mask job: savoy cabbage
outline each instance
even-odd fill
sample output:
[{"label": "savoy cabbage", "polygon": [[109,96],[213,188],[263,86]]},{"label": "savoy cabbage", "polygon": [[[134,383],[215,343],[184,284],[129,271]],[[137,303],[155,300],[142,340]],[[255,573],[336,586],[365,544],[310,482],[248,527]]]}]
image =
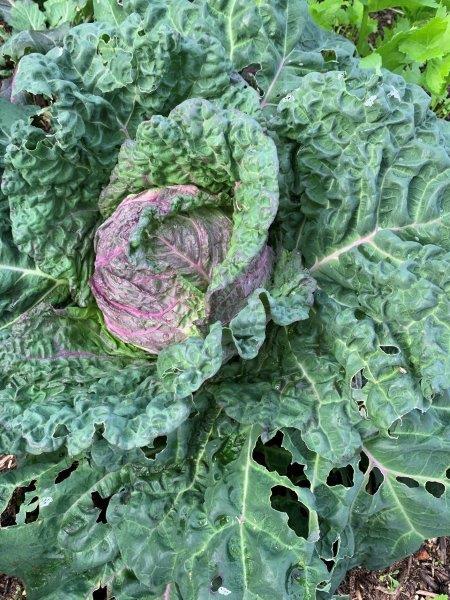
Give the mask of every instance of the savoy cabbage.
[{"label": "savoy cabbage", "polygon": [[[421,89],[388,72],[361,69],[352,44],[313,25],[303,0],[97,0],[92,3],[18,0],[0,6],[10,32],[0,51],[0,293],[0,454],[15,454],[18,468],[0,474],[0,511],[16,509],[15,521],[0,530],[0,571],[22,577],[30,599],[87,599],[101,586],[114,599],[331,599],[347,571],[354,566],[381,568],[414,551],[425,539],[450,532],[450,128],[429,110],[429,98]],[[24,497],[17,507],[17,487]]]}]

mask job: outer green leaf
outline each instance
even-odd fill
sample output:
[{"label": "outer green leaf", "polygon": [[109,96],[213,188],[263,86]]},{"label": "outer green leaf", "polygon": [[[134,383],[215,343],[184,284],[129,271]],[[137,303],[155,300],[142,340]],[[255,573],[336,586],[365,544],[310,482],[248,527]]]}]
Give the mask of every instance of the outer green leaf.
[{"label": "outer green leaf", "polygon": [[[447,398],[442,398],[433,409],[423,415],[416,410],[392,427],[392,437],[377,436],[372,433],[364,443],[363,453],[370,458],[366,473],[360,471],[359,454],[346,465],[344,461],[332,473],[341,472],[341,483],[330,483],[332,464],[319,455],[309,452],[297,430],[284,430],[283,446],[292,454],[292,461],[305,465],[305,472],[317,501],[321,538],[318,552],[324,559],[335,561],[331,577],[331,591],[337,588],[348,569],[361,564],[370,569],[380,569],[414,552],[428,538],[447,534],[450,528],[448,516],[449,492],[449,481],[446,475],[450,453],[448,441],[448,421]],[[373,485],[376,480],[380,486],[374,494]],[[332,545],[337,542],[337,556],[332,550]]]},{"label": "outer green leaf", "polygon": [[[263,0],[262,2],[241,0],[212,0],[208,6],[220,26],[222,36],[231,60],[238,70],[254,64],[260,65],[256,78],[259,86],[264,92],[263,105],[277,103],[280,98],[297,87],[303,75],[308,72],[334,68],[336,63],[346,64],[355,51],[353,45],[342,38],[319,29],[313,22],[308,12],[307,4],[301,0]],[[329,51],[333,56],[329,63],[325,57]]]},{"label": "outer green leaf", "polygon": [[[339,326],[339,335],[331,344],[343,344],[337,360],[355,373],[362,367],[364,377],[383,386],[390,379],[402,388],[401,378],[412,378],[420,387],[426,399],[448,388],[450,379],[449,338],[448,268],[450,257],[449,157],[442,126],[427,109],[428,98],[417,88],[406,86],[400,78],[388,75],[379,76],[357,71],[352,77],[337,73],[307,75],[298,91],[283,100],[279,108],[285,134],[299,143],[296,166],[304,220],[298,239],[298,246],[304,253],[307,265],[323,290],[342,308],[342,324],[333,316],[331,322],[325,310],[323,324],[325,330]],[[353,329],[343,325],[346,313],[356,323],[366,315],[372,320],[380,348],[397,371],[379,378],[359,362],[350,365]],[[415,393],[398,415],[422,404]],[[387,402],[395,398],[390,391]]]},{"label": "outer green leaf", "polygon": [[189,338],[185,343],[171,345],[159,354],[157,362],[158,374],[167,390],[181,397],[185,397],[200,388],[203,382],[217,373],[223,363],[222,336],[222,328],[219,322],[211,327],[206,339],[194,337]]},{"label": "outer green leaf", "polygon": [[[0,495],[3,502],[8,501],[16,486],[26,486],[33,480],[35,489],[27,493],[16,518],[17,525],[2,528],[0,535],[1,544],[11,550],[0,557],[0,568],[3,572],[14,573],[25,581],[28,599],[35,600],[42,598],[56,600],[63,596],[72,600],[87,600],[92,597],[93,591],[106,584],[113,590],[118,600],[128,600],[149,597],[148,592],[122,564],[111,529],[103,523],[96,521],[99,516],[99,509],[94,505],[91,494],[96,493],[104,497],[131,479],[130,469],[108,473],[93,467],[81,456],[75,464],[55,452],[40,460],[28,459],[20,465],[20,469],[3,474]],[[25,521],[25,516],[38,508],[38,515],[34,521]],[[59,473],[66,471],[66,477],[58,477]],[[82,547],[82,553],[75,550]]]},{"label": "outer green leaf", "polygon": [[25,30],[12,35],[4,44],[0,46],[0,61],[4,62],[7,57],[17,63],[21,57],[30,51],[35,52],[45,53],[56,46],[62,45],[63,39],[68,31],[68,26],[63,25],[55,29],[44,31]]},{"label": "outer green leaf", "polygon": [[307,323],[300,322],[289,331],[269,332],[266,343],[257,359],[245,364],[232,365],[222,371],[219,384],[212,386],[212,393],[230,416],[242,423],[248,424],[257,422],[268,432],[284,427],[292,426],[301,430],[307,446],[332,462],[339,462],[345,457],[351,457],[362,441],[355,426],[361,419],[356,406],[351,400],[350,389],[342,388],[340,367],[332,356],[320,352],[316,331]]},{"label": "outer green leaf", "polygon": [[[133,489],[111,499],[109,519],[113,526],[124,558],[140,579],[155,592],[166,589],[167,583],[174,582],[184,598],[208,597],[211,592],[211,583],[217,576],[221,576],[221,588],[226,595],[229,591],[237,597],[261,599],[284,598],[296,593],[312,598],[319,582],[327,577],[323,566],[313,555],[313,543],[297,536],[287,526],[287,516],[270,507],[269,500],[272,486],[281,485],[290,488],[308,508],[313,511],[312,498],[306,490],[292,486],[288,479],[270,472],[253,461],[251,453],[258,434],[256,430],[237,432],[229,421],[218,416],[216,411],[210,411],[188,423],[179,431],[180,449],[177,453],[177,462],[166,466],[160,477],[141,482]],[[269,557],[275,566],[269,573],[264,567]],[[185,455],[187,448],[191,448],[186,463],[178,463]],[[173,486],[175,472],[177,485]]]},{"label": "outer green leaf", "polygon": [[103,437],[113,445],[125,449],[135,448],[150,442],[154,438],[176,428],[186,417],[189,411],[189,403],[163,392],[157,379],[154,365],[148,361],[143,353],[131,349],[108,334],[96,310],[73,308],[66,311],[44,310],[31,315],[13,327],[11,337],[3,343],[0,358],[2,369],[1,413],[2,431],[1,451],[16,453],[26,451],[36,454],[53,451],[66,444],[71,455],[79,453],[91,445],[98,425],[103,424]]},{"label": "outer green leaf", "polygon": [[[4,337],[8,327],[44,299],[63,299],[67,294],[67,286],[65,282],[43,272],[35,266],[29,257],[19,252],[13,242],[11,234],[10,209],[5,198],[0,191],[0,312],[0,338]],[[36,111],[35,107],[25,107],[18,105],[13,105],[4,99],[0,98],[0,175],[2,174],[3,158],[5,149],[10,140],[11,130],[16,122],[24,120]]]},{"label": "outer green leaf", "polygon": [[46,21],[49,27],[57,27],[65,23],[70,23],[74,21],[77,15],[83,8],[86,3],[86,0],[46,0],[44,4]]}]

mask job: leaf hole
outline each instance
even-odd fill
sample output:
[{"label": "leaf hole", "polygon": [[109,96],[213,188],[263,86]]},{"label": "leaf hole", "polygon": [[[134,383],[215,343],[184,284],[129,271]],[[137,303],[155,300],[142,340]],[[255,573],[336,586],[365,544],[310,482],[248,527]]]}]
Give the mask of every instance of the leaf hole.
[{"label": "leaf hole", "polygon": [[143,453],[147,459],[152,460],[161,452],[167,447],[167,436],[157,436],[153,441],[151,446],[143,446],[140,448]]},{"label": "leaf hole", "polygon": [[286,473],[288,465],[291,463],[292,457],[291,453],[282,448],[283,436],[282,432],[277,431],[275,435],[264,443],[261,437],[259,437],[252,454],[253,460],[270,471],[276,471],[282,474]]},{"label": "leaf hole", "polygon": [[415,480],[411,478],[403,476],[397,476],[396,479],[398,482],[403,484],[410,488],[415,488],[419,487],[419,483]]},{"label": "leaf hole", "polygon": [[445,493],[445,485],[440,482],[434,481],[427,481],[425,485],[425,490],[426,488],[427,492],[434,496],[434,497],[439,498]]},{"label": "leaf hole", "polygon": [[366,318],[366,314],[361,310],[360,309],[356,309],[354,312],[354,315],[357,320],[362,320]]},{"label": "leaf hole", "polygon": [[324,563],[326,567],[328,572],[331,572],[333,569],[335,565],[335,561],[333,560],[321,559],[323,563]]},{"label": "leaf hole", "polygon": [[[26,524],[34,522],[38,519],[39,515],[39,502],[33,511],[26,512],[25,521]],[[31,504],[38,501],[38,497],[36,495],[30,503]]]},{"label": "leaf hole", "polygon": [[450,479],[450,466],[446,471],[446,478],[449,479]]},{"label": "leaf hole", "polygon": [[284,486],[277,485],[277,486],[272,487],[272,492],[270,500],[272,508],[280,512],[285,512],[288,516],[288,526],[300,537],[307,539],[309,527],[308,528],[309,511],[304,504],[300,502],[296,493],[292,490]]},{"label": "leaf hole", "polygon": [[379,347],[381,351],[382,351],[386,354],[391,355],[395,355],[400,353],[400,349],[396,346],[392,345],[380,345]]},{"label": "leaf hole", "polygon": [[94,590],[92,596],[93,600],[107,600],[108,596],[107,589],[106,585],[105,587],[99,587],[98,589]]},{"label": "leaf hole", "polygon": [[76,470],[79,464],[79,462],[78,461],[74,461],[69,467],[60,471],[54,481],[55,485],[63,481],[68,478],[69,478],[72,473],[72,472]]},{"label": "leaf hole", "polygon": [[286,475],[291,481],[293,483],[297,486],[305,488],[310,488],[311,485],[309,480],[305,474],[305,465],[295,462],[288,465]]},{"label": "leaf hole", "polygon": [[97,492],[99,491],[95,491],[91,493],[92,501],[94,506],[100,510],[99,514],[96,521],[98,523],[107,523],[106,513],[109,503],[111,496],[104,498]]},{"label": "leaf hole", "polygon": [[327,485],[332,487],[333,486],[341,485],[347,488],[353,487],[354,483],[354,468],[349,464],[344,467],[340,468],[333,468],[328,475],[327,480]]},{"label": "leaf hole", "polygon": [[222,586],[223,580],[221,576],[216,576],[211,582],[211,591],[214,593],[218,591]]},{"label": "leaf hole", "polygon": [[59,424],[61,425],[58,425],[53,433],[52,437],[55,438],[65,438],[69,434],[69,430],[68,429],[64,424]]},{"label": "leaf hole", "polygon": [[336,53],[332,50],[322,50],[321,53],[323,58],[325,62],[331,62],[336,61]]},{"label": "leaf hole", "polygon": [[338,555],[339,547],[339,541],[340,540],[336,539],[332,546],[332,552],[334,557],[336,557]]},{"label": "leaf hole", "polygon": [[384,480],[384,477],[382,473],[379,468],[375,466],[372,469],[369,475],[368,483],[366,485],[365,489],[367,493],[371,495],[375,495],[378,491],[380,487]]},{"label": "leaf hole", "polygon": [[292,453],[281,446],[284,438],[282,431],[278,431],[275,435],[264,443],[261,437],[257,440],[252,456],[256,462],[271,472],[275,471],[279,474],[287,477],[296,485],[300,487],[310,487],[310,483],[304,472],[305,466],[297,462],[292,462]]},{"label": "leaf hole", "polygon": [[358,464],[358,467],[360,471],[364,474],[366,473],[369,467],[369,460],[367,456],[364,452],[360,452],[360,460]]},{"label": "leaf hole", "polygon": [[364,388],[364,387],[368,381],[365,377],[363,373],[363,369],[359,371],[352,377],[351,382],[351,388],[354,389],[360,389]]},{"label": "leaf hole", "polygon": [[35,479],[27,486],[23,487],[19,487],[14,490],[8,503],[6,507],[0,516],[0,527],[7,527],[16,525],[16,517],[19,512],[20,508],[23,503],[25,499],[25,493],[36,489],[35,484]]}]

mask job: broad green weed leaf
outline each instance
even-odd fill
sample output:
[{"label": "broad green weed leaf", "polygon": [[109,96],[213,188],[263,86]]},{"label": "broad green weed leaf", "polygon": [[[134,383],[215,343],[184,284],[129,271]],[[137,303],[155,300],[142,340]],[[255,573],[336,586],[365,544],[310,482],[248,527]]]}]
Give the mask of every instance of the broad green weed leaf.
[{"label": "broad green weed leaf", "polygon": [[407,55],[408,59],[422,63],[434,58],[441,58],[447,53],[450,46],[450,15],[445,17],[436,17],[428,21],[425,25],[411,29],[408,33],[404,40],[399,43],[399,50]]}]

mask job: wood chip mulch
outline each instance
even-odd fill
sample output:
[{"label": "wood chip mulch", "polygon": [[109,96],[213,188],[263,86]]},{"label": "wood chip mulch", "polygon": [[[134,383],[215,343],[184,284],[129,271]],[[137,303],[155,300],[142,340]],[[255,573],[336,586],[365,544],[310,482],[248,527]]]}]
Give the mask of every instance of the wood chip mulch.
[{"label": "wood chip mulch", "polygon": [[450,538],[443,537],[427,541],[420,550],[410,557],[396,563],[389,568],[378,572],[371,572],[364,569],[358,568],[350,572],[339,589],[339,593],[349,595],[351,600],[417,600],[450,599]]}]

